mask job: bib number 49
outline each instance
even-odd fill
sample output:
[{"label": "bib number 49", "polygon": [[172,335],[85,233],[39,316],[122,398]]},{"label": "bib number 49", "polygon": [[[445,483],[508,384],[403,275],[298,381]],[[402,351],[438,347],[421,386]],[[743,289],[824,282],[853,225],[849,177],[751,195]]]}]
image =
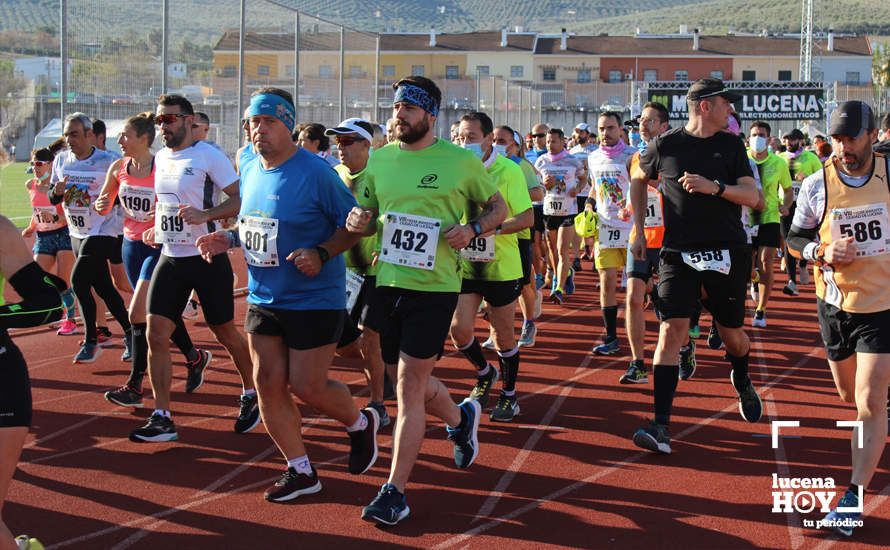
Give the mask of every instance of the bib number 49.
[{"label": "bib number 49", "polygon": [[428,235],[423,232],[417,232],[406,229],[395,229],[390,242],[396,249],[421,253],[426,253],[425,247],[428,241]]}]

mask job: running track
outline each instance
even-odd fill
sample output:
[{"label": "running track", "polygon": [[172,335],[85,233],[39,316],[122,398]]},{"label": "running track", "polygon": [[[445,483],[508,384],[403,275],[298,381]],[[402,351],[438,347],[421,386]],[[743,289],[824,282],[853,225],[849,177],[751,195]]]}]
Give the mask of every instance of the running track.
[{"label": "running track", "polygon": [[[595,548],[775,548],[810,549],[880,547],[890,539],[890,477],[886,452],[865,503],[868,516],[852,543],[802,526],[802,519],[821,519],[821,514],[772,514],[772,476],[835,477],[842,491],[849,479],[849,431],[835,428],[834,421],[855,419],[854,408],[838,400],[818,338],[812,284],[795,300],[775,293],[766,329],[748,330],[753,340],[751,375],[764,401],[764,418],[754,426],[741,420],[722,353],[710,350],[700,338],[696,377],[679,384],[672,425],[673,455],[660,457],[638,451],[628,438],[651,412],[651,387],[616,384],[628,361],[626,340],[618,357],[594,357],[588,353],[601,331],[596,278],[586,262],[575,293],[563,308],[545,304],[536,347],[523,350],[519,385],[522,413],[513,424],[492,424],[485,415],[480,430],[480,456],[468,471],[455,470],[442,425],[432,420],[408,492],[411,517],[396,528],[380,529],[359,520],[360,510],[387,479],[392,440],[390,427],[380,432],[381,455],[375,467],[362,477],[346,473],[347,439],[342,428],[304,406],[304,437],[325,489],[287,505],[265,503],[261,492],[281,474],[283,463],[261,425],[246,436],[231,431],[240,385],[232,365],[203,322],[188,322],[193,339],[216,355],[204,386],[195,394],[185,395],[182,357],[174,357],[174,410],[180,442],[152,445],[131,443],[126,435],[147,416],[147,410],[132,412],[105,402],[101,392],[123,382],[130,368],[119,361],[120,343],[91,365],[71,365],[78,338],[61,338],[45,328],[21,331],[14,336],[29,361],[34,397],[34,423],[4,510],[4,519],[14,532],[38,536],[48,548],[236,548],[403,547],[442,548],[488,547],[498,543],[518,547],[556,546]],[[436,371],[458,400],[464,397],[474,383],[467,363],[449,347]],[[368,399],[357,363],[337,359],[331,375],[349,384],[362,405]],[[801,429],[787,431],[776,450],[770,447],[770,420],[801,420]],[[654,342],[655,319],[649,309],[649,358]],[[244,297],[236,298],[238,324],[244,318]],[[711,320],[703,317],[704,335]]]}]

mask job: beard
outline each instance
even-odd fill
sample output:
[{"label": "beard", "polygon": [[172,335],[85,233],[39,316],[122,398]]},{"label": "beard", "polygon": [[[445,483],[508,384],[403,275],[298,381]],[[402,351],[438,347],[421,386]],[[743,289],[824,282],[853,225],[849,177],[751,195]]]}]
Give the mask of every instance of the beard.
[{"label": "beard", "polygon": [[[417,142],[429,133],[430,126],[425,116],[417,124],[413,126],[402,120],[399,120],[400,124],[396,128],[396,138],[400,141],[407,144],[412,144]],[[407,130],[403,130],[402,122],[409,127]]]},{"label": "beard", "polygon": [[166,147],[170,148],[174,148],[179,146],[183,143],[186,133],[185,127],[184,126],[175,132],[171,131],[169,135],[166,133],[162,134],[162,139]]},{"label": "beard", "polygon": [[792,153],[796,153],[800,148],[801,147],[799,143],[795,144],[788,143],[787,150]]}]

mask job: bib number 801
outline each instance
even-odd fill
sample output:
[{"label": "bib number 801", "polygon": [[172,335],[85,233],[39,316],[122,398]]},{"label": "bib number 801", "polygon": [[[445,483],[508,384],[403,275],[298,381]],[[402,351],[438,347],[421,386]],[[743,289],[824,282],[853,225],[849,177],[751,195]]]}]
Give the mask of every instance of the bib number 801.
[{"label": "bib number 801", "polygon": [[393,233],[390,243],[397,249],[407,251],[412,251],[420,253],[426,253],[425,246],[429,238],[427,234],[423,232],[416,232],[409,230],[396,229]]},{"label": "bib number 801", "polygon": [[268,251],[268,242],[269,236],[267,233],[263,233],[256,231],[244,231],[244,242],[243,244],[246,250],[251,251],[255,251],[264,253]]},{"label": "bib number 801", "polygon": [[690,259],[693,263],[717,261],[724,261],[724,255],[722,250],[717,250],[709,251],[705,250],[707,251],[695,252],[689,253]]},{"label": "bib number 801", "polygon": [[867,224],[864,222],[859,222],[852,224],[840,224],[839,228],[842,235],[846,237],[853,237],[856,242],[862,243],[871,240],[876,241],[882,239],[882,234],[881,225],[879,220],[872,220]]}]

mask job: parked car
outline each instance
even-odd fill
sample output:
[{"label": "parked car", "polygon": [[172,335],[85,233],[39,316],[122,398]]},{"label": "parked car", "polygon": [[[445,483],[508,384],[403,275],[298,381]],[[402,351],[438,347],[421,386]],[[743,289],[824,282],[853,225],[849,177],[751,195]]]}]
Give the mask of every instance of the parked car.
[{"label": "parked car", "polygon": [[204,105],[223,105],[223,99],[221,95],[213,94],[204,97]]},{"label": "parked car", "polygon": [[111,101],[112,104],[117,104],[126,105],[134,103],[134,99],[132,96],[124,95],[120,95],[118,96],[114,96]]}]

